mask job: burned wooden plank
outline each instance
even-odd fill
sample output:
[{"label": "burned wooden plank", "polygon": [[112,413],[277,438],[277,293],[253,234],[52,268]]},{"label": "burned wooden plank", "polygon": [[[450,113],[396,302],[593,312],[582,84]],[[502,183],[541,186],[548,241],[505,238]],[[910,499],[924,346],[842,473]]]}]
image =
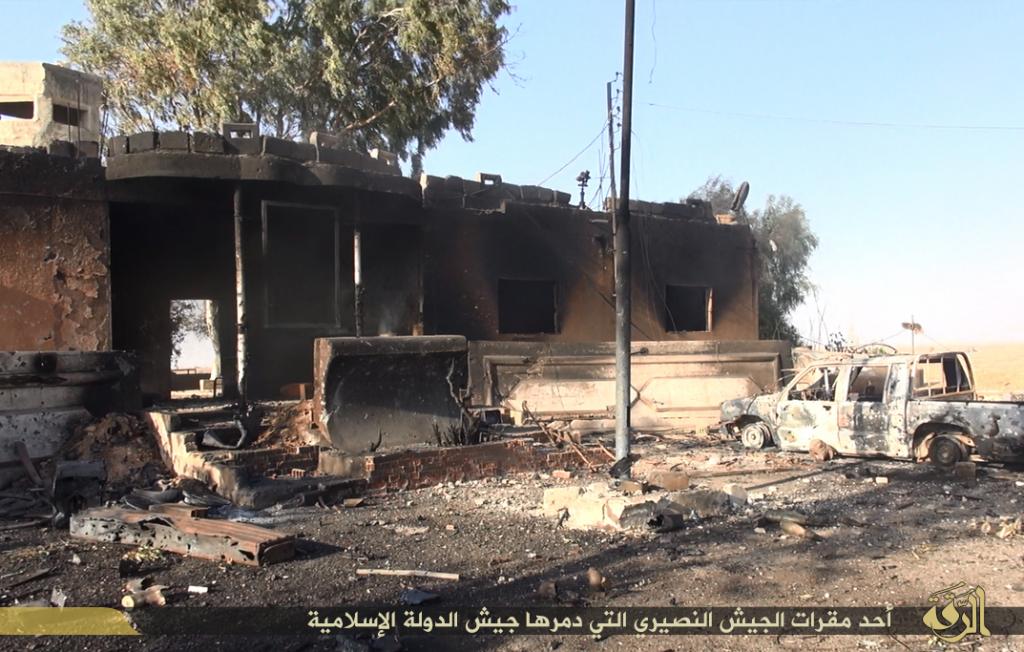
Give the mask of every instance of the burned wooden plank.
[{"label": "burned wooden plank", "polygon": [[148,512],[118,508],[95,508],[78,512],[71,518],[70,532],[73,537],[96,541],[150,546],[162,550],[205,559],[255,566],[270,564],[294,558],[294,535],[283,534],[254,525],[193,517],[180,514]]}]

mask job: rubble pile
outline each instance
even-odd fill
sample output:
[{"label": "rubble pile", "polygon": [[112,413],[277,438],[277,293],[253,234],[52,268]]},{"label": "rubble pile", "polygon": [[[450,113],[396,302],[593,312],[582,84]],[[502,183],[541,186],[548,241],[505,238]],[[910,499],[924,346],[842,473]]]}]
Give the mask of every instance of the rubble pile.
[{"label": "rubble pile", "polygon": [[112,493],[125,493],[136,487],[150,487],[159,478],[166,476],[167,472],[156,443],[146,423],[133,415],[118,413],[110,413],[100,419],[76,429],[60,451],[60,457],[64,459],[102,462],[106,471],[106,490]]},{"label": "rubble pile", "polygon": [[269,422],[259,435],[252,446],[257,448],[274,447],[299,447],[324,444],[312,416],[312,400],[303,400],[301,401],[272,406],[273,409],[268,410]]}]

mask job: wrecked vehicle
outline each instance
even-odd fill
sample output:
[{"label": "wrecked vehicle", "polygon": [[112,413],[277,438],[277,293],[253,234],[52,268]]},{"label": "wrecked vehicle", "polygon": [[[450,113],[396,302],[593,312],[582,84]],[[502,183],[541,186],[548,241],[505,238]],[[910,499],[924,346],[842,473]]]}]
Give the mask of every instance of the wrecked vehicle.
[{"label": "wrecked vehicle", "polygon": [[850,358],[816,363],[800,371],[780,392],[727,401],[721,405],[721,427],[741,440],[747,448],[760,448],[772,444],[783,450],[806,451],[822,445],[812,443],[817,439],[831,449],[828,453],[855,456],[881,456],[898,459],[929,460],[938,465],[947,467],[964,460],[1018,462],[1024,461],[1024,403],[978,400],[970,361],[964,352],[937,353]]}]

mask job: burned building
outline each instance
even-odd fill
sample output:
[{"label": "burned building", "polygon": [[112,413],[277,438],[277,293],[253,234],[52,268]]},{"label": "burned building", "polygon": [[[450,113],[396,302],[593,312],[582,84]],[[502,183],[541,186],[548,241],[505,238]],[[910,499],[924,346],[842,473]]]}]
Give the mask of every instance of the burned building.
[{"label": "burned building", "polygon": [[[385,395],[436,396],[411,412],[431,419],[459,417],[458,408],[435,406],[456,395],[468,405],[499,407],[517,421],[531,416],[579,422],[580,429],[602,428],[613,402],[614,314],[611,213],[573,208],[568,194],[546,188],[508,184],[497,174],[479,174],[476,179],[403,176],[393,156],[380,152],[369,155],[338,148],[321,134],[304,143],[261,136],[245,125],[227,125],[224,133],[144,132],[110,139],[104,166],[84,148],[49,145],[49,151],[0,151],[0,228],[8,255],[0,268],[0,292],[5,310],[0,326],[0,349],[132,352],[143,396],[150,402],[166,401],[173,390],[171,302],[199,299],[217,307],[218,395],[276,399],[288,388],[315,386],[319,416],[335,443],[356,450],[380,433],[389,418],[393,444],[424,439],[423,421],[394,425],[408,400]],[[701,426],[714,422],[721,401],[772,385],[788,362],[788,343],[757,341],[757,256],[749,227],[717,220],[706,203],[630,203],[634,218],[634,422],[638,427]]]}]

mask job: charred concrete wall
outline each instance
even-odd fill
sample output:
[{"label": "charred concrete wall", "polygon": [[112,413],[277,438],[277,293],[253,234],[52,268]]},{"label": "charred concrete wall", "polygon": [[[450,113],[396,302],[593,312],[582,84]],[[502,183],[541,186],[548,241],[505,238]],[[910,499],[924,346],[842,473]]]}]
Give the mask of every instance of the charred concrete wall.
[{"label": "charred concrete wall", "polygon": [[[587,342],[614,339],[613,256],[608,214],[561,207],[556,208],[508,202],[501,213],[433,208],[427,221],[425,308],[428,332],[461,334],[472,340]],[[633,338],[637,340],[736,340],[757,338],[757,307],[753,241],[748,226],[724,225],[697,219],[639,214],[633,219]],[[503,319],[502,310],[547,310],[546,304],[506,295],[509,287],[530,291],[531,284],[551,284],[553,320],[535,324],[534,332],[517,332],[518,324]],[[705,295],[706,326],[700,330],[674,326],[668,312],[670,287]]]},{"label": "charred concrete wall", "polygon": [[75,159],[51,156],[35,151],[0,150],[0,237],[3,253],[0,260],[0,350],[97,351],[111,348],[108,211],[103,188],[103,171],[97,159]]}]

